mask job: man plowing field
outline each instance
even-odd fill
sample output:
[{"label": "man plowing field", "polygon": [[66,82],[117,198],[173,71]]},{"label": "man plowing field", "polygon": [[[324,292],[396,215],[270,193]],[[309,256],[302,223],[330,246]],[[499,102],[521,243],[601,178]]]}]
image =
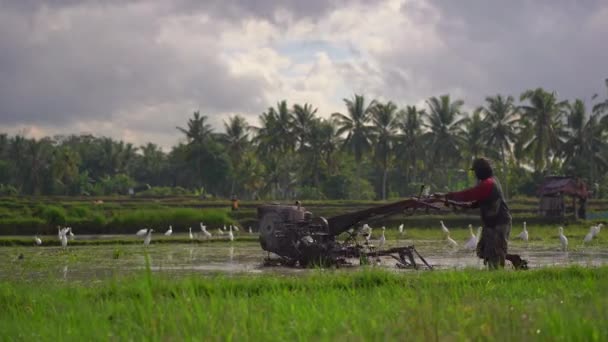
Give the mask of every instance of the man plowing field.
[{"label": "man plowing field", "polygon": [[484,260],[484,263],[492,269],[503,268],[506,260],[511,261],[515,268],[527,268],[527,262],[521,259],[518,255],[508,254],[508,241],[512,220],[509,208],[505,200],[500,184],[494,175],[490,160],[483,158],[479,158],[474,161],[471,169],[475,172],[478,184],[474,187],[458,192],[452,192],[445,194],[435,194],[434,197],[445,199],[446,203],[451,201],[458,202],[468,202],[471,208],[479,208],[483,227],[482,233],[476,249],[478,257]]}]

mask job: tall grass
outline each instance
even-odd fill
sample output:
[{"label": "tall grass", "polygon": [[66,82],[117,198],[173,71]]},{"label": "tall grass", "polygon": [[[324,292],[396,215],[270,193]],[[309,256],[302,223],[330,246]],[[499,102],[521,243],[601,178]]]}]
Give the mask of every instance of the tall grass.
[{"label": "tall grass", "polygon": [[23,283],[0,283],[0,304],[2,311],[0,329],[4,338],[11,340],[241,340],[263,341],[320,340],[354,341],[371,340],[548,340],[600,341],[608,338],[608,267],[594,269],[571,268],[531,271],[523,273],[466,271],[462,272],[430,272],[403,274],[375,271],[347,273],[321,272],[295,278],[277,276],[255,277],[249,276],[169,279],[149,272],[136,277],[86,285],[59,282]]}]

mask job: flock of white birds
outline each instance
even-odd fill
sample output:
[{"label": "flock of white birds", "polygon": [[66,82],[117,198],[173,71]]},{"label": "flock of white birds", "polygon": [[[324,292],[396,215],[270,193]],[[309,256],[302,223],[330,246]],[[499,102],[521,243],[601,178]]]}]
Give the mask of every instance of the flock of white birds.
[{"label": "flock of white birds", "polygon": [[[234,241],[235,237],[234,233],[240,231],[239,227],[235,225],[229,225],[228,228],[224,224],[223,228],[218,228],[217,231],[218,236],[226,236],[229,241]],[[145,236],[144,241],[144,245],[149,245],[152,238],[153,229],[145,228],[140,230],[134,235],[141,237]],[[200,222],[200,235],[206,239],[212,238],[213,234],[207,230],[207,226],[202,222]],[[195,240],[195,235],[192,231],[192,227],[188,227],[188,235],[190,240]],[[166,236],[171,236],[173,233],[173,229],[171,225],[170,225],[168,230],[163,234]],[[252,228],[250,226],[248,229],[249,234],[253,234]]]},{"label": "flock of white birds", "polygon": [[[464,249],[471,250],[475,250],[480,237],[481,237],[482,227],[478,227],[477,234],[474,233],[473,226],[469,224],[469,232],[470,236],[464,244]],[[58,238],[63,248],[67,247],[69,240],[73,240],[75,236],[71,227],[58,227]],[[234,233],[240,231],[239,227],[235,225],[229,225],[228,228],[224,224],[223,228],[218,228],[217,231],[218,236],[226,236],[229,241],[234,241],[235,237]],[[604,225],[600,223],[592,226],[584,238],[583,243],[588,243],[597,237]],[[449,246],[456,248],[460,245],[450,235],[450,230],[446,226],[442,220],[440,220],[440,227]],[[147,246],[150,244],[154,230],[150,228],[145,228],[137,231],[135,235],[139,237],[144,237],[143,245]],[[568,239],[564,234],[564,228],[560,226],[558,230],[561,250],[566,251],[568,247]],[[373,228],[366,224],[364,224],[359,232],[365,239],[368,244],[372,236]],[[527,242],[529,241],[529,235],[526,222],[523,222],[523,229],[517,238]],[[200,236],[208,239],[214,236],[207,229],[203,222],[200,222]],[[381,226],[382,233],[378,240],[378,247],[384,246],[386,242],[386,235],[385,237],[386,226]],[[405,233],[404,224],[400,224],[397,229],[402,236]],[[173,233],[173,228],[170,224],[168,230],[163,234],[170,237]],[[190,240],[194,240],[195,237],[190,226],[188,229]],[[34,241],[36,245],[41,245],[42,241],[36,234]],[[248,229],[249,234],[254,234],[250,226]]]},{"label": "flock of white birds", "polygon": [[[468,226],[470,236],[464,243],[463,248],[467,250],[475,250],[482,233],[482,226],[478,227],[477,232],[474,234],[473,227],[470,223]],[[459,248],[459,243],[451,237],[449,228],[440,220],[440,227],[447,245],[453,248]],[[583,241],[585,244],[590,242],[598,235],[604,225],[600,223],[591,227],[589,232],[585,237]],[[560,249],[564,251],[568,250],[568,239],[564,234],[564,228],[560,226],[558,229],[558,235],[560,242]],[[372,238],[372,234],[373,228],[366,224],[364,224],[359,232],[365,239],[367,244]],[[527,223],[523,221],[523,229],[517,238],[526,242],[529,242],[529,233],[527,229]],[[385,245],[386,241],[385,233],[386,227],[381,226],[382,233],[377,242],[379,248]],[[404,234],[404,224],[401,224],[398,228],[400,235]]]}]

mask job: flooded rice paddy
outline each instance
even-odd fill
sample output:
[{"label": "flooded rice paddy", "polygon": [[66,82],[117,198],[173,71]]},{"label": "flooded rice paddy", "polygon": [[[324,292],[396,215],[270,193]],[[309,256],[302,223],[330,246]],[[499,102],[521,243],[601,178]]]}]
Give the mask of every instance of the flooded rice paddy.
[{"label": "flooded rice paddy", "polygon": [[[139,244],[123,245],[98,245],[70,246],[66,249],[59,247],[0,247],[0,257],[4,265],[0,267],[0,280],[39,280],[51,279],[88,282],[141,272],[148,267],[153,272],[169,275],[256,274],[272,274],[293,275],[304,274],[311,270],[282,267],[267,267],[262,264],[268,253],[261,250],[257,242],[222,242],[207,244],[173,243],[155,244],[145,247]],[[574,265],[597,266],[608,264],[608,251],[598,246],[573,246],[569,252],[560,251],[557,246],[542,244],[534,244],[526,245],[520,242],[513,242],[510,247],[510,252],[519,254],[528,261],[531,268]],[[483,268],[482,262],[470,251],[446,246],[443,240],[387,240],[387,247],[414,245],[427,261],[437,269]],[[376,267],[403,272],[411,271],[397,269],[395,260],[389,257],[383,257],[377,265],[363,267]],[[360,267],[347,267],[346,270],[356,270]],[[358,260],[353,260],[354,265],[358,265]],[[112,237],[90,237],[86,239]]]}]

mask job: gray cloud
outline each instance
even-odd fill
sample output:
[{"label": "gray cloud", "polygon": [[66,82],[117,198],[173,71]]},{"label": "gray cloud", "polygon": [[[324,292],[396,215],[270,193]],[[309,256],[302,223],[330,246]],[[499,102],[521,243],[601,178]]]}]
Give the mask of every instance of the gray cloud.
[{"label": "gray cloud", "polygon": [[[480,0],[461,2],[432,0],[433,9],[403,6],[402,10],[405,15],[410,14],[424,26],[424,19],[436,15],[438,20],[425,22],[437,32],[443,44],[442,48],[432,53],[418,54],[407,49],[407,41],[396,44],[399,48],[378,58],[388,67],[384,79],[392,83],[386,85],[385,89],[394,89],[392,96],[404,96],[417,99],[449,92],[461,97],[474,106],[479,105],[485,96],[500,93],[506,93],[518,96],[523,90],[540,86],[557,91],[561,97],[587,99],[600,88],[608,66],[608,49],[601,43],[608,32],[608,22],[591,24],[597,14],[608,9],[608,3],[597,1],[576,2],[568,1],[525,1],[491,2]],[[407,70],[410,77],[406,80],[400,80],[388,73],[392,69]]]},{"label": "gray cloud", "polygon": [[[0,45],[6,53],[0,54],[0,112],[3,124],[26,122],[60,124],[75,119],[110,119],[115,112],[170,102],[193,101],[208,111],[229,111],[261,106],[261,91],[265,80],[232,76],[218,54],[215,40],[202,38],[206,48],[197,50],[195,54],[183,56],[167,42],[159,42],[161,13],[142,5],[132,8],[106,5],[102,7],[95,5],[57,8],[48,13],[37,11],[23,15],[17,11],[3,10],[0,15]],[[217,28],[210,24],[199,24],[195,29],[207,30],[206,34],[211,35]]]},{"label": "gray cloud", "polygon": [[[157,137],[164,145],[178,135],[174,127],[183,124],[195,109],[207,114],[216,128],[220,129],[227,114],[238,113],[253,121],[259,113],[282,98],[283,91],[313,91],[317,89],[288,89],[280,77],[249,73],[233,74],[221,46],[220,34],[241,26],[245,20],[254,19],[270,24],[280,34],[273,46],[281,46],[280,35],[301,19],[319,23],[357,4],[346,0],[276,1],[222,0],[130,1],[110,0],[0,1],[0,127],[17,127],[30,124],[55,132],[83,127],[94,132],[96,125],[106,124],[102,133],[123,130],[146,139]],[[472,107],[481,104],[485,96],[500,93],[519,95],[523,90],[538,86],[557,91],[562,98],[588,97],[603,90],[603,79],[608,77],[608,49],[604,42],[608,32],[608,3],[599,0],[574,2],[561,0],[487,2],[483,0],[425,2],[409,0],[396,15],[406,16],[421,33],[413,38],[405,28],[386,38],[387,49],[372,50],[353,33],[351,39],[346,39],[350,32],[332,32],[350,28],[338,21],[326,26],[328,31],[304,39],[330,44],[333,33],[340,36],[339,42],[353,51],[333,60],[330,67],[342,82],[336,92],[360,92],[409,105],[431,96],[447,93],[463,98]],[[380,1],[357,1],[366,5],[359,10],[363,25],[356,27],[373,31],[376,27],[365,27],[365,16],[373,14]],[[277,11],[289,12],[295,20],[281,20]],[[341,98],[328,98],[326,103],[341,104]],[[207,21],[196,20],[195,15],[205,14]],[[278,95],[278,99],[267,99],[269,93]],[[291,51],[275,51],[286,57]],[[289,41],[288,48],[301,46]],[[293,82],[297,85],[303,83],[304,77]]]}]

